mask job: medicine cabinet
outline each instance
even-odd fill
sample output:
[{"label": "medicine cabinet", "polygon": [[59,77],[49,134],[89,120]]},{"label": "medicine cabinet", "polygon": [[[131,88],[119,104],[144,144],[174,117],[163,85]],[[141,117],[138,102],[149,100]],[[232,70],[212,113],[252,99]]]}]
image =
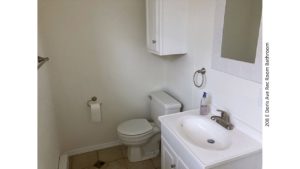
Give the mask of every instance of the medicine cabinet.
[{"label": "medicine cabinet", "polygon": [[187,13],[187,4],[186,0],[146,0],[146,4],[147,36],[147,47],[149,52],[159,55],[168,55],[185,54],[187,50],[186,49]]}]

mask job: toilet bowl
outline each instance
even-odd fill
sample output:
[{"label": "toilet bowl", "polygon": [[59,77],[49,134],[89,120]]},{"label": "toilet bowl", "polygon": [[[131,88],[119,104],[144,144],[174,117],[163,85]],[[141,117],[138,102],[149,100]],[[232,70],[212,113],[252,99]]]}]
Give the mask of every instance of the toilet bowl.
[{"label": "toilet bowl", "polygon": [[150,110],[151,117],[154,122],[150,122],[146,119],[141,118],[137,119],[134,119],[122,122],[117,128],[118,136],[122,143],[128,146],[127,152],[129,161],[134,162],[145,160],[152,158],[158,155],[160,150],[159,151],[160,139],[160,124],[158,120],[159,116],[167,114],[175,113],[180,111],[181,105],[179,102],[166,93],[162,91],[157,91],[159,92],[154,92],[149,95],[150,101],[151,102],[150,106],[151,112]]},{"label": "toilet bowl", "polygon": [[160,131],[160,129],[153,123],[148,122],[146,119],[134,119],[132,120],[126,121],[122,123],[118,126],[118,134],[119,138],[122,142],[124,144],[128,146],[127,152],[129,161],[133,162],[140,161],[152,158],[158,155],[159,153]]}]

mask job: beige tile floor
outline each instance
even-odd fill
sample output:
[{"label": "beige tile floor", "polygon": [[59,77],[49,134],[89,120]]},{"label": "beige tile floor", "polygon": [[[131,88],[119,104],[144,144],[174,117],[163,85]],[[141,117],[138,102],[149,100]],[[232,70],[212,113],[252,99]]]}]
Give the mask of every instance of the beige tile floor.
[{"label": "beige tile floor", "polygon": [[104,161],[105,163],[100,169],[160,169],[160,156],[155,157],[155,158],[139,162],[129,162],[127,158],[126,147],[124,146],[116,146],[118,147],[114,147],[106,149],[95,151],[77,155],[71,156],[69,159],[70,164],[69,169],[99,169],[93,165],[99,160]]}]

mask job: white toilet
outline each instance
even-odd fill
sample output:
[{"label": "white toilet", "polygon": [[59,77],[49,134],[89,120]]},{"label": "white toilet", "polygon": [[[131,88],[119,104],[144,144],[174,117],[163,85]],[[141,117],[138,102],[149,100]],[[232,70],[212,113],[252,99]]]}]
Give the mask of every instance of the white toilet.
[{"label": "white toilet", "polygon": [[133,162],[140,161],[155,157],[159,154],[160,132],[160,123],[158,119],[159,116],[173,113],[180,112],[181,103],[176,100],[172,97],[166,93],[162,91],[158,91],[156,92],[150,93],[149,97],[150,99],[150,109],[151,119],[154,122],[150,122],[146,119],[134,119],[126,121],[120,124],[117,129],[119,137],[123,144],[128,145],[128,151],[127,149],[128,157],[129,161]]}]

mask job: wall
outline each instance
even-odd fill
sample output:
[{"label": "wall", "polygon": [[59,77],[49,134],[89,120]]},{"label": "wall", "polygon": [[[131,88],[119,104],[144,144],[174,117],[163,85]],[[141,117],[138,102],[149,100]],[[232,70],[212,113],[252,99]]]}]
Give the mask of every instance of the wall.
[{"label": "wall", "polygon": [[[185,104],[184,110],[199,108],[200,101],[203,91],[208,91],[214,104],[226,109],[233,116],[241,120],[257,131],[261,132],[261,125],[262,121],[261,114],[261,84],[243,79],[221,72],[211,69],[211,62],[213,39],[214,21],[215,7],[216,1],[208,0],[188,0],[189,4],[188,45],[188,54],[181,56],[171,56],[167,59],[166,68],[166,83],[165,88]],[[204,66],[207,70],[207,81],[205,89],[199,89],[194,87],[192,78],[195,70],[203,68]]]},{"label": "wall", "polygon": [[[55,169],[58,167],[58,163],[60,151],[58,135],[57,122],[51,93],[49,75],[49,69],[47,64],[46,64],[38,70],[38,169]],[[44,53],[39,49],[39,55],[43,56]],[[41,44],[39,44],[39,48],[41,48]]]},{"label": "wall", "polygon": [[[161,87],[164,81],[164,64],[161,58],[147,53],[146,46],[145,0],[91,0],[87,1],[77,0],[40,0],[40,9],[39,13],[40,29],[44,45],[48,47],[45,51],[51,60],[48,65],[52,67],[51,77],[52,89],[55,100],[54,102],[59,121],[58,123],[63,152],[77,148],[105,143],[117,140],[117,136],[116,129],[118,124],[123,121],[135,117],[143,117],[147,116],[148,108],[148,93]],[[90,122],[89,109],[87,106],[87,100],[92,96],[97,96],[102,102],[102,117],[103,121],[100,123],[94,123]]]}]

